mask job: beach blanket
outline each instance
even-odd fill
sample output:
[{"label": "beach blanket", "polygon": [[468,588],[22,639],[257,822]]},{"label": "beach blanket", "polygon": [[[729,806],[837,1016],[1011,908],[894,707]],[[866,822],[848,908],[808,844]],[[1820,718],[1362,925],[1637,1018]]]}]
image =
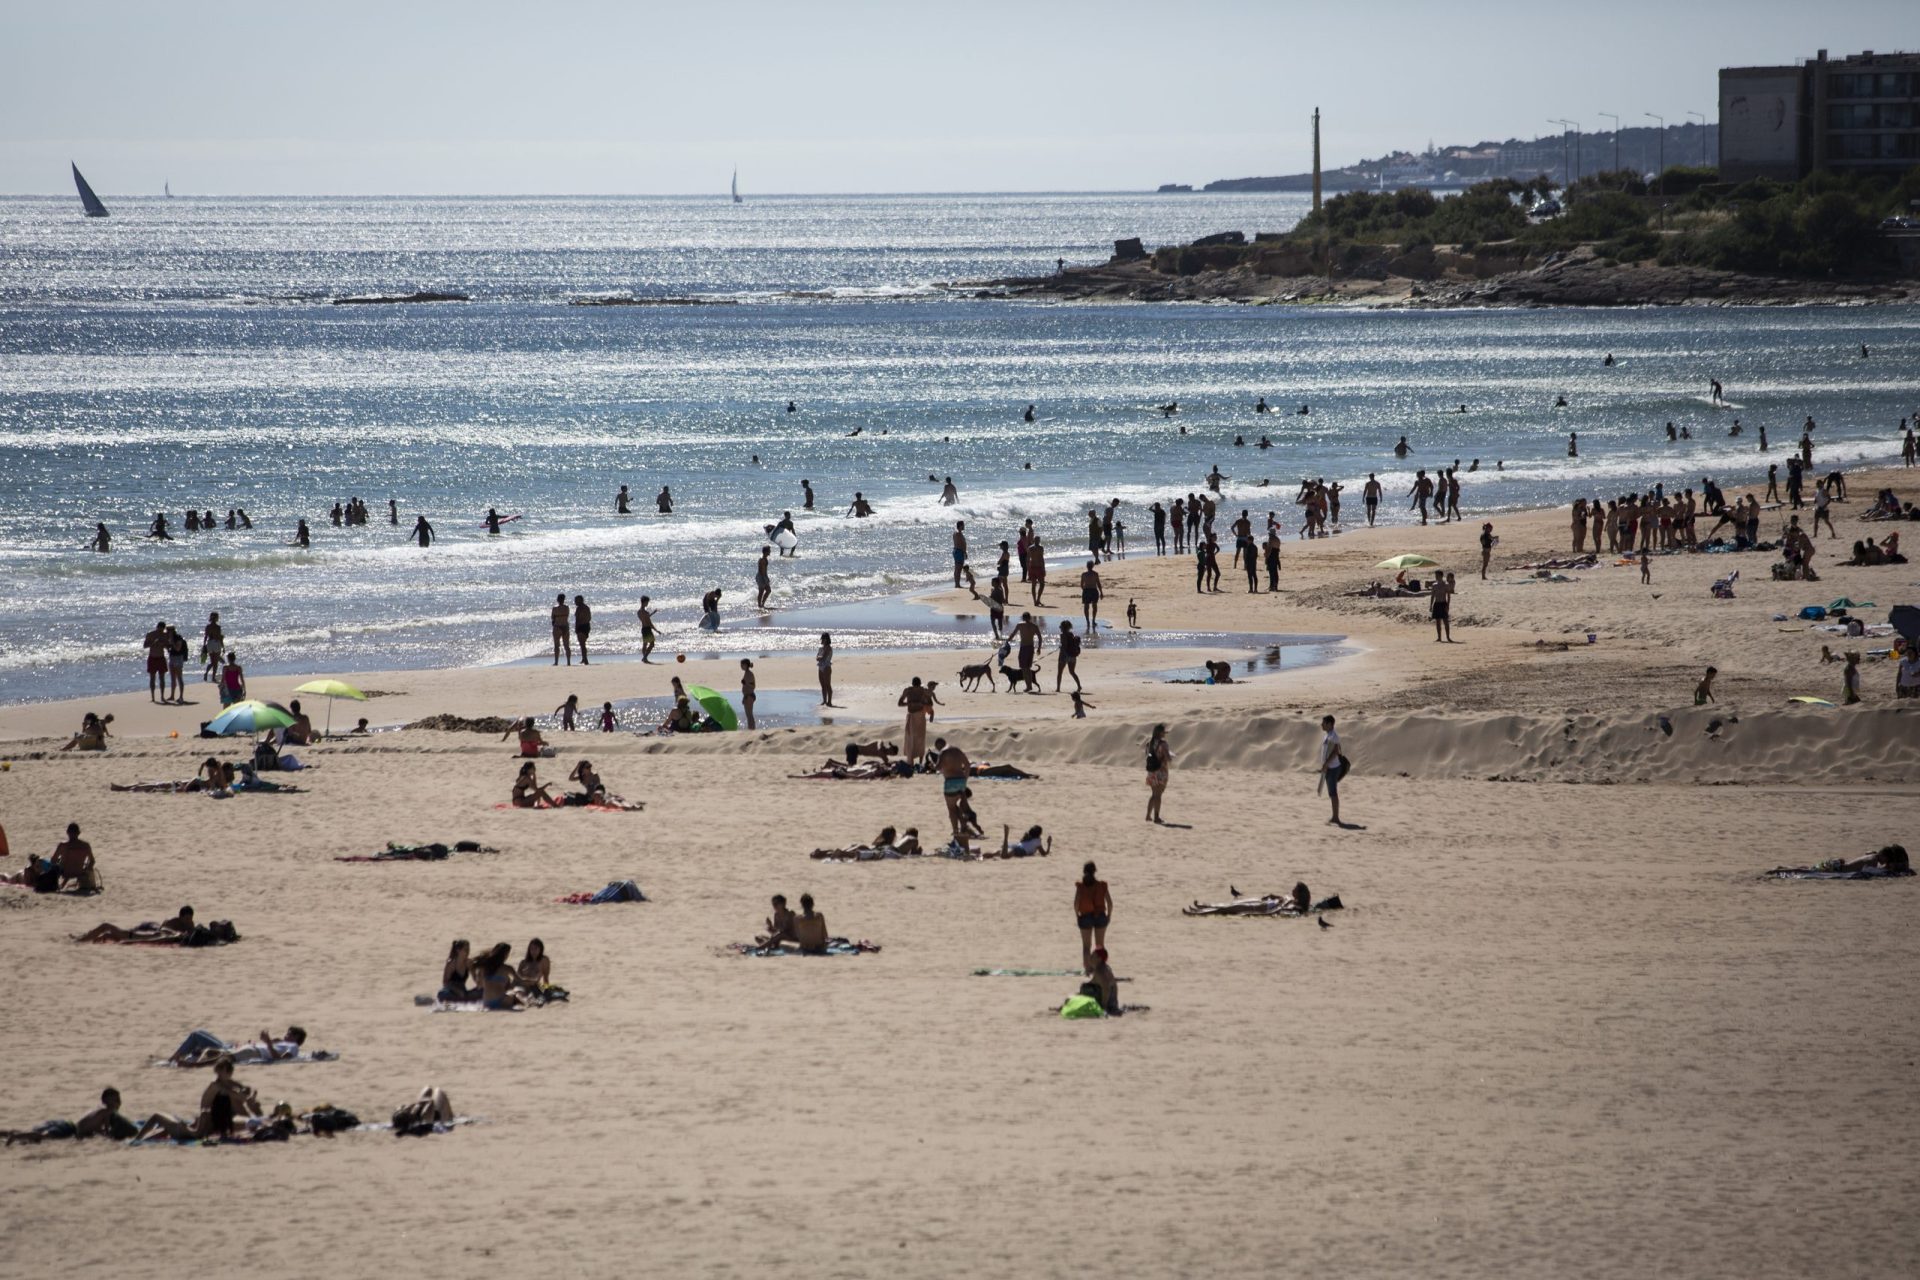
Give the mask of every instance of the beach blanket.
[{"label": "beach blanket", "polygon": [[570,1002],[570,993],[565,989],[549,985],[536,995],[521,993],[530,1003],[506,1009],[494,1010],[487,1009],[481,1001],[443,1001],[437,995],[417,994],[414,998],[414,1005],[427,1008],[433,1013],[516,1012],[541,1008],[552,1003]]},{"label": "beach blanket", "polygon": [[[291,1057],[279,1057],[271,1060],[250,1058],[237,1064],[250,1068],[258,1066],[324,1063],[338,1061],[341,1055],[335,1051],[317,1050],[311,1052],[303,1051]],[[149,1064],[154,1067],[192,1070],[211,1067],[212,1063],[196,1064],[175,1063],[169,1059],[154,1059]]]},{"label": "beach blanket", "polygon": [[600,890],[589,893],[576,893],[556,899],[560,903],[576,905],[586,905],[619,902],[644,902],[649,901],[634,881],[630,880],[613,881]]},{"label": "beach blanket", "polygon": [[977,968],[971,971],[971,976],[1023,977],[1054,976],[1081,976],[1081,970],[1063,969],[993,968]]},{"label": "beach blanket", "polygon": [[443,861],[453,853],[490,853],[499,852],[495,848],[484,846],[475,841],[463,840],[450,845],[437,842],[423,845],[407,846],[389,842],[383,850],[371,855],[335,856],[336,862],[356,863],[408,861]]},{"label": "beach blanket", "polygon": [[[833,937],[828,940],[825,956],[850,956],[880,952],[881,946],[864,940],[852,941],[842,937]],[[731,943],[722,950],[738,955],[759,957],[800,956],[809,954],[790,947],[779,946],[768,948],[755,944]]]},{"label": "beach blanket", "polygon": [[645,802],[627,801],[617,796],[607,795],[603,802],[584,804],[569,800],[564,800],[552,803],[538,802],[531,806],[516,806],[509,803],[500,803],[493,806],[496,810],[541,811],[574,810],[599,813],[626,813],[644,811]]}]

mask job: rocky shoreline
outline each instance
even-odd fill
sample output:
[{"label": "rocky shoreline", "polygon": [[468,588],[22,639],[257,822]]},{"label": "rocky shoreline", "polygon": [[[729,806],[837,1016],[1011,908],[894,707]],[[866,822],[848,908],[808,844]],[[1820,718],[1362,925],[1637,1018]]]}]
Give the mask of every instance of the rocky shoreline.
[{"label": "rocky shoreline", "polygon": [[1331,273],[1314,273],[1300,250],[1261,252],[1256,244],[1231,255],[1208,253],[1205,246],[1192,246],[1086,267],[1068,267],[1055,275],[973,282],[952,288],[971,297],[1113,302],[1227,302],[1257,305],[1327,303],[1410,308],[1589,306],[1767,306],[1887,304],[1920,301],[1920,279],[1811,280],[1684,267],[1613,262],[1586,246],[1532,260],[1503,254],[1497,245],[1473,254],[1438,245],[1403,253],[1387,245]]}]

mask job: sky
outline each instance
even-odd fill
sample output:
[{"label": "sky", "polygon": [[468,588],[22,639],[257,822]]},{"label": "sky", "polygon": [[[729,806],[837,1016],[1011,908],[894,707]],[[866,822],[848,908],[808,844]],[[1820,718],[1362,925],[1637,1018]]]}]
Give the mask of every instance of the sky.
[{"label": "sky", "polygon": [[1604,128],[1603,109],[1639,125],[1650,110],[1681,124],[1692,110],[1714,118],[1718,67],[1920,47],[1917,0],[1569,2],[1198,0],[1170,3],[973,0],[969,3],[712,0],[598,2],[166,0],[0,0],[0,194],[70,192],[67,161],[76,160],[102,195],[157,192],[165,180],[183,194],[670,194],[720,191],[737,163],[747,193],[1142,190],[1167,182],[1305,171],[1310,165],[1309,113],[1320,107],[1328,168],[1402,148],[1552,134],[1551,116]]}]

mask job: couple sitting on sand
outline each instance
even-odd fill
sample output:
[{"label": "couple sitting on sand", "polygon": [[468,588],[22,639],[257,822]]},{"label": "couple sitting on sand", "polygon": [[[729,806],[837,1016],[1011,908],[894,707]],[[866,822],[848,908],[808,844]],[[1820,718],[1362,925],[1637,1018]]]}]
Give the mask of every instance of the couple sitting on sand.
[{"label": "couple sitting on sand", "polygon": [[[21,885],[39,893],[50,893],[63,890],[83,895],[101,892],[103,888],[90,844],[81,838],[78,823],[69,823],[65,838],[48,857],[30,855],[21,871],[0,878],[0,883]],[[0,851],[4,850],[4,838],[0,835]]]},{"label": "couple sitting on sand", "polygon": [[468,939],[454,940],[443,968],[443,981],[437,997],[444,1004],[478,1003],[487,1011],[509,1011],[567,999],[568,993],[551,982],[551,963],[540,938],[529,941],[523,958],[517,967],[509,965],[511,945],[503,941],[476,959],[472,957]]},{"label": "couple sitting on sand", "polygon": [[83,717],[82,727],[67,743],[60,747],[59,751],[105,751],[110,732],[107,727],[115,718],[110,714],[103,717],[87,711]]},{"label": "couple sitting on sand", "polygon": [[1118,998],[1117,978],[1109,963],[1107,950],[1102,946],[1092,950],[1085,959],[1086,980],[1082,983],[1077,993],[1063,1004],[1059,1011],[1063,1017],[1074,1018],[1109,1016],[1122,1016],[1123,1008]]},{"label": "couple sitting on sand", "polygon": [[766,933],[756,936],[754,951],[764,955],[787,951],[810,955],[826,955],[833,940],[829,933],[824,915],[816,911],[811,893],[801,895],[798,915],[789,909],[785,895],[777,894],[771,898],[772,913],[765,922]]},{"label": "couple sitting on sand", "polygon": [[510,801],[513,808],[545,809],[572,806],[596,806],[637,811],[644,808],[644,802],[631,802],[609,792],[589,761],[582,758],[568,776],[567,781],[579,783],[581,790],[556,797],[550,790],[550,784],[542,784],[537,777],[535,762],[529,760],[521,766],[512,788]]}]

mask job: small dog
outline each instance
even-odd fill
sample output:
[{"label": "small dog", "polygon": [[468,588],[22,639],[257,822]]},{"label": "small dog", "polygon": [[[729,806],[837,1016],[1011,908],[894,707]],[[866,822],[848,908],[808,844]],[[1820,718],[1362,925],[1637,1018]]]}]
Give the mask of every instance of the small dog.
[{"label": "small dog", "polygon": [[965,666],[958,673],[959,684],[963,691],[976,691],[980,682],[984,679],[994,691],[999,687],[994,683],[991,662],[982,662]]},{"label": "small dog", "polygon": [[1007,682],[1009,692],[1013,692],[1022,687],[1026,692],[1037,693],[1041,692],[1037,678],[1037,670],[1033,668],[1014,668],[1002,662],[999,669],[1001,675]]}]

